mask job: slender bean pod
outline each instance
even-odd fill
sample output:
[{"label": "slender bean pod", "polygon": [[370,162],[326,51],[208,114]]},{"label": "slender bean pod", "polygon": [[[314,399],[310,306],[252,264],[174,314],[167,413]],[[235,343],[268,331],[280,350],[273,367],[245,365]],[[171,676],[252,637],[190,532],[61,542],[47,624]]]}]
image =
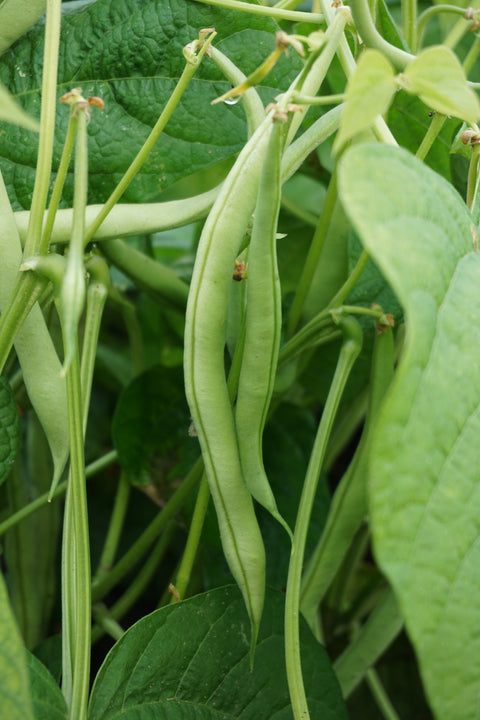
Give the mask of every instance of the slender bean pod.
[{"label": "slender bean pod", "polygon": [[283,526],[292,538],[290,529],[280,514],[264,469],[262,446],[263,432],[273,390],[277,365],[281,331],[281,294],[276,255],[276,232],[281,199],[281,159],[283,140],[283,124],[275,120],[273,127],[261,176],[248,257],[247,302],[244,352],[240,373],[235,414],[235,420],[241,464],[247,486],[255,499],[269,511]]},{"label": "slender bean pod", "polygon": [[216,509],[224,553],[233,575],[242,591],[251,622],[251,647],[254,651],[263,608],[265,585],[265,553],[250,494],[244,482],[238,450],[233,413],[226,381],[224,363],[225,329],[229,290],[236,257],[256,201],[259,178],[272,125],[271,111],[239,155],[207,219],[199,243],[187,307],[186,318],[184,362],[186,394],[201,447],[208,481]]},{"label": "slender bean pod", "polygon": [[[35,304],[20,328],[18,328],[14,339],[16,352],[21,366],[28,395],[45,432],[52,455],[54,467],[54,479],[58,480],[65,466],[69,452],[67,400],[65,381],[60,375],[61,365],[39,305]],[[2,259],[0,290],[0,308],[4,308],[9,301],[21,261],[21,246],[4,183],[0,175],[0,213],[3,223],[3,230],[0,240],[0,255]]]}]

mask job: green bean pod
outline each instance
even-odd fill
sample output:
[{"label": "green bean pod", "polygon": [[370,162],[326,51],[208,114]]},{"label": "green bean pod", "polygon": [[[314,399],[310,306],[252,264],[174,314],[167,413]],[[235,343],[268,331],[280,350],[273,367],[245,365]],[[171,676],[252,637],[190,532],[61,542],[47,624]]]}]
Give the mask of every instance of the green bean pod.
[{"label": "green bean pod", "polygon": [[233,412],[228,392],[224,364],[225,330],[229,291],[236,257],[248,222],[254,209],[259,179],[272,125],[271,112],[242,150],[226,180],[204,226],[198,247],[186,313],[184,364],[186,395],[202,451],[208,481],[216,509],[224,554],[234,577],[242,592],[251,622],[251,650],[253,655],[263,608],[265,588],[265,552],[250,493],[243,478],[237,443]]},{"label": "green bean pod", "polygon": [[290,529],[280,514],[264,468],[262,446],[263,433],[275,381],[281,333],[281,295],[276,252],[276,236],[281,197],[281,162],[283,139],[283,123],[278,119],[274,124],[261,176],[248,257],[247,296],[245,338],[243,357],[240,373],[235,414],[235,419],[241,464],[246,484],[254,498],[278,520],[292,537]]},{"label": "green bean pod", "polygon": [[[54,468],[54,482],[58,482],[68,459],[69,451],[67,402],[65,380],[61,376],[61,365],[39,305],[36,303],[14,337],[15,348],[23,374],[28,396],[43,427],[51,451]],[[3,224],[0,239],[1,274],[0,289],[0,308],[4,309],[10,297],[21,262],[22,256],[20,241],[4,183],[0,174],[0,214]]]}]

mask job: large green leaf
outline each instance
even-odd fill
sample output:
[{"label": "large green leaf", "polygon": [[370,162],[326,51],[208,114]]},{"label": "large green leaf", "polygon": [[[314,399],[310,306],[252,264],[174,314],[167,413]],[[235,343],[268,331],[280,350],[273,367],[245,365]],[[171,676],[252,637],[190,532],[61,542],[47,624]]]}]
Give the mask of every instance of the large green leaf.
[{"label": "large green leaf", "polygon": [[453,187],[402,149],[370,145],[353,147],[341,161],[339,184],[343,200],[360,238],[390,282],[404,308],[407,319],[407,334],[401,362],[390,392],[380,414],[372,448],[370,489],[371,517],[376,558],[395,589],[407,628],[417,652],[426,692],[438,720],[472,720],[478,717],[478,697],[480,686],[480,636],[477,631],[480,621],[480,496],[478,446],[480,431],[480,256],[472,246],[472,216]]},{"label": "large green leaf", "polygon": [[[249,667],[249,621],[240,592],[235,586],[215,590],[157,611],[139,621],[117,643],[107,657],[97,676],[91,698],[89,720],[105,720],[118,717],[142,720],[161,718],[174,720],[292,720],[284,663],[283,634],[284,595],[273,591],[267,593],[266,608],[257,645],[254,671]],[[324,648],[318,644],[306,626],[302,624],[301,639],[306,688],[312,720],[346,720],[346,713],[337,681]]]},{"label": "large green leaf", "polygon": [[[89,128],[89,150],[90,172],[89,201],[93,203],[105,200],[143,143],[170,95],[185,65],[182,48],[197,37],[199,29],[215,27],[218,33],[215,44],[247,74],[254,70],[274,48],[276,24],[272,19],[210,7],[188,0],[99,0],[85,8],[64,17],[62,28],[59,71],[59,96],[76,86],[82,86],[85,96],[100,95],[107,105],[104,112],[94,111]],[[148,202],[177,180],[231,156],[242,148],[246,135],[246,124],[241,104],[211,106],[209,102],[230,87],[209,58],[205,58],[145,166],[124,195],[124,202]],[[32,118],[39,117],[43,38],[43,27],[36,27],[16,43],[0,60],[0,79]],[[0,135],[0,167],[15,208],[29,208],[34,178],[38,137],[34,134],[5,124]],[[301,66],[299,59],[291,55],[290,59],[282,58],[266,79],[262,92],[266,103],[285,88]],[[58,166],[69,113],[69,107],[59,106],[53,167]],[[64,195],[67,202],[71,202],[72,180],[70,175]]]},{"label": "large green leaf", "polygon": [[0,573],[0,705],[2,717],[11,720],[33,720],[34,717],[30,695],[25,650],[11,610],[3,577]]}]

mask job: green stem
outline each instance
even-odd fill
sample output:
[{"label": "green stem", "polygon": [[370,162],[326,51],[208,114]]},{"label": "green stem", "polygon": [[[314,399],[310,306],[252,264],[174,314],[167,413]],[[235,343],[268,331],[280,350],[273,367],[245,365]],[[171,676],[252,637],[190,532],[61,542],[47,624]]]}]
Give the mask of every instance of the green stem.
[{"label": "green stem", "polygon": [[113,565],[124,525],[130,494],[131,487],[126,474],[122,471],[120,475],[108,530],[96,572],[91,584],[94,584],[98,582],[109,573]]},{"label": "green stem", "polygon": [[463,68],[466,76],[468,77],[469,73],[473,68],[477,60],[480,53],[480,39],[477,34],[463,62]]},{"label": "green stem", "polygon": [[303,104],[315,106],[332,105],[336,105],[345,101],[346,95],[343,93],[339,94],[316,96],[311,96],[298,92],[293,95],[292,100],[293,103]]},{"label": "green stem", "polygon": [[382,685],[375,670],[371,669],[366,672],[366,679],[371,691],[380,710],[385,720],[401,720],[387,695],[385,690]]},{"label": "green stem", "polygon": [[283,192],[281,200],[282,209],[286,210],[291,215],[299,219],[304,223],[314,228],[316,228],[318,221],[318,217],[304,208]]},{"label": "green stem", "polygon": [[[262,101],[255,88],[251,87],[242,94],[241,98],[247,119],[248,129],[248,137],[250,137],[263,120],[265,115],[265,109]],[[210,49],[210,56],[213,61],[234,87],[242,84],[247,78],[231,60],[216,48],[212,46]]]},{"label": "green stem", "polygon": [[61,158],[57,173],[43,230],[41,243],[38,250],[39,254],[46,254],[48,250],[49,245],[56,214],[62,193],[65,180],[70,163],[77,127],[77,118],[70,112],[69,122]]},{"label": "green stem", "polygon": [[340,306],[348,297],[357,283],[365,268],[369,259],[369,255],[366,250],[363,250],[358,259],[356,265],[343,285],[328,304],[327,309],[331,309]]},{"label": "green stem", "polygon": [[108,260],[136,283],[136,285],[152,295],[156,300],[165,301],[180,310],[185,311],[188,294],[189,286],[179,278],[175,271],[132,247],[123,240],[117,239],[106,240],[102,243],[101,250]]},{"label": "green stem", "polygon": [[48,193],[54,142],[58,65],[61,19],[61,0],[47,0],[46,9],[45,42],[44,48],[41,99],[40,130],[38,150],[38,155],[27,236],[25,247],[25,258],[38,254],[41,245],[43,217]]},{"label": "green stem", "polygon": [[412,50],[416,52],[421,46],[427,23],[438,14],[443,13],[457,14],[464,18],[465,18],[465,8],[457,7],[451,5],[439,4],[440,5],[435,5],[428,8],[420,14],[417,20],[417,47],[412,47]]},{"label": "green stem", "polygon": [[[128,586],[126,590],[110,609],[109,614],[113,620],[120,620],[132,607],[148,585],[170,544],[171,539],[176,527],[175,522],[170,522],[154,547],[148,559],[132,581]],[[105,628],[97,626],[92,629],[92,643],[97,642],[105,632]]]},{"label": "green stem", "polygon": [[408,47],[415,51],[417,46],[417,0],[401,0],[402,20],[403,34]]},{"label": "green stem", "polygon": [[378,660],[383,653],[390,645],[402,629],[403,621],[392,590],[388,589],[379,603],[366,622],[355,636],[353,640],[335,661],[334,666],[335,673],[340,684],[344,698],[348,698],[364,677],[368,671]]},{"label": "green stem", "polygon": [[200,458],[190,471],[182,484],[164,507],[147,527],[142,534],[112,569],[107,576],[92,586],[92,601],[96,602],[104,597],[129,571],[152,544],[169,521],[178,511],[196,485],[200,480],[203,470],[203,464]]},{"label": "green stem", "polygon": [[344,338],[337,365],[315,440],[304,483],[297,516],[287,582],[285,613],[285,645],[287,676],[293,713],[295,720],[309,720],[310,716],[304,688],[301,663],[299,632],[300,598],[301,579],[307,534],[314,500],[324,456],[334,420],[349,374],[360,351],[362,343],[362,335],[360,327],[352,318],[345,318],[340,322]]},{"label": "green stem", "polygon": [[446,119],[446,116],[435,112],[428,129],[416,153],[416,157],[421,160],[425,159],[434,142],[441,130]]},{"label": "green stem", "polygon": [[351,5],[351,10],[356,28],[366,47],[377,49],[387,57],[397,70],[402,71],[414,59],[414,55],[398,48],[386,41],[379,33],[374,24],[369,9],[367,0],[352,0]]},{"label": "green stem", "polygon": [[468,26],[463,17],[457,21],[443,42],[443,45],[453,50],[458,44],[466,33],[468,29]]},{"label": "green stem", "polygon": [[334,170],[328,187],[320,217],[318,220],[316,228],[298,284],[294,298],[287,321],[286,328],[286,334],[287,338],[291,338],[296,328],[299,323],[304,304],[310,288],[320,257],[336,204],[338,195],[337,190],[336,171]]},{"label": "green stem", "polygon": [[[80,380],[80,365],[77,345],[73,354],[71,363],[66,374],[68,407],[69,412],[70,456],[70,478],[71,492],[68,493],[65,509],[66,518],[71,513],[73,523],[68,523],[70,529],[74,534],[64,538],[69,547],[66,552],[74,561],[72,566],[67,569],[65,580],[67,587],[67,607],[63,610],[64,630],[70,638],[72,658],[72,691],[70,709],[70,720],[84,720],[87,712],[90,664],[90,642],[91,620],[90,585],[91,584],[89,538],[85,480],[82,399]],[[74,597],[74,607],[68,607],[69,602]],[[73,619],[73,627],[69,626]]]},{"label": "green stem", "polygon": [[16,335],[26,318],[48,284],[48,281],[35,273],[31,272],[25,272],[18,275],[8,301],[0,317],[0,372],[2,372],[15,340]]},{"label": "green stem", "polygon": [[[175,586],[181,599],[185,597],[197,551],[210,498],[210,492],[205,473],[201,481],[194,511],[190,525],[188,537],[180,565],[176,575]],[[171,604],[176,600],[172,597]]]},{"label": "green stem", "polygon": [[92,615],[97,624],[97,627],[101,627],[102,634],[105,633],[117,641],[124,635],[124,630],[112,616],[106,607],[103,604],[99,603],[92,607]]},{"label": "green stem", "polygon": [[467,191],[466,203],[469,209],[472,209],[478,188],[478,175],[480,155],[480,144],[474,144],[472,147],[472,156],[471,156],[468,174]]},{"label": "green stem", "polygon": [[183,71],[174,90],[170,96],[160,116],[145,142],[135,158],[93,222],[88,228],[84,240],[85,244],[90,242],[107,216],[120,199],[131,182],[145,162],[172,115],[200,64],[209,44],[208,39],[194,61],[187,61]]},{"label": "green stem", "polygon": [[305,22],[313,24],[321,24],[325,21],[323,15],[306,12],[286,10],[280,8],[261,5],[255,5],[239,0],[196,0],[199,2],[218,7],[240,11],[274,18],[278,20],[286,20],[294,22]]},{"label": "green stem", "polygon": [[[58,485],[50,499],[50,492],[46,492],[24,507],[0,523],[0,537],[17,524],[48,504],[53,498],[57,498],[62,496],[67,492],[68,482],[64,481]],[[110,465],[117,459],[117,450],[112,450],[86,467],[85,474],[87,480]]]}]

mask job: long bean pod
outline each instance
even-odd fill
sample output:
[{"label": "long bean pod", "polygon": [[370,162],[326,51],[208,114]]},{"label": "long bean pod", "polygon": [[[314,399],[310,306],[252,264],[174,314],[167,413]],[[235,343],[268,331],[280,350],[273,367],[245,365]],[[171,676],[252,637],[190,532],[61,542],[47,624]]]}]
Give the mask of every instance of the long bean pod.
[{"label": "long bean pod", "polygon": [[271,111],[239,155],[207,219],[199,243],[187,307],[186,318],[184,362],[186,394],[193,420],[200,442],[208,480],[218,519],[224,553],[233,575],[242,592],[251,622],[251,649],[254,650],[263,607],[265,587],[265,553],[250,494],[244,482],[239,455],[232,408],[227,387],[224,364],[225,328],[229,289],[236,257],[256,201],[258,183],[272,125]]},{"label": "long bean pod", "polygon": [[262,446],[263,431],[273,391],[279,351],[281,330],[281,295],[276,254],[276,235],[281,196],[281,161],[283,138],[283,123],[275,119],[260,181],[248,259],[246,324],[243,358],[240,373],[235,414],[238,444],[243,473],[247,486],[255,499],[269,511],[285,528],[291,537],[291,532],[278,510],[276,502],[264,469]]}]

